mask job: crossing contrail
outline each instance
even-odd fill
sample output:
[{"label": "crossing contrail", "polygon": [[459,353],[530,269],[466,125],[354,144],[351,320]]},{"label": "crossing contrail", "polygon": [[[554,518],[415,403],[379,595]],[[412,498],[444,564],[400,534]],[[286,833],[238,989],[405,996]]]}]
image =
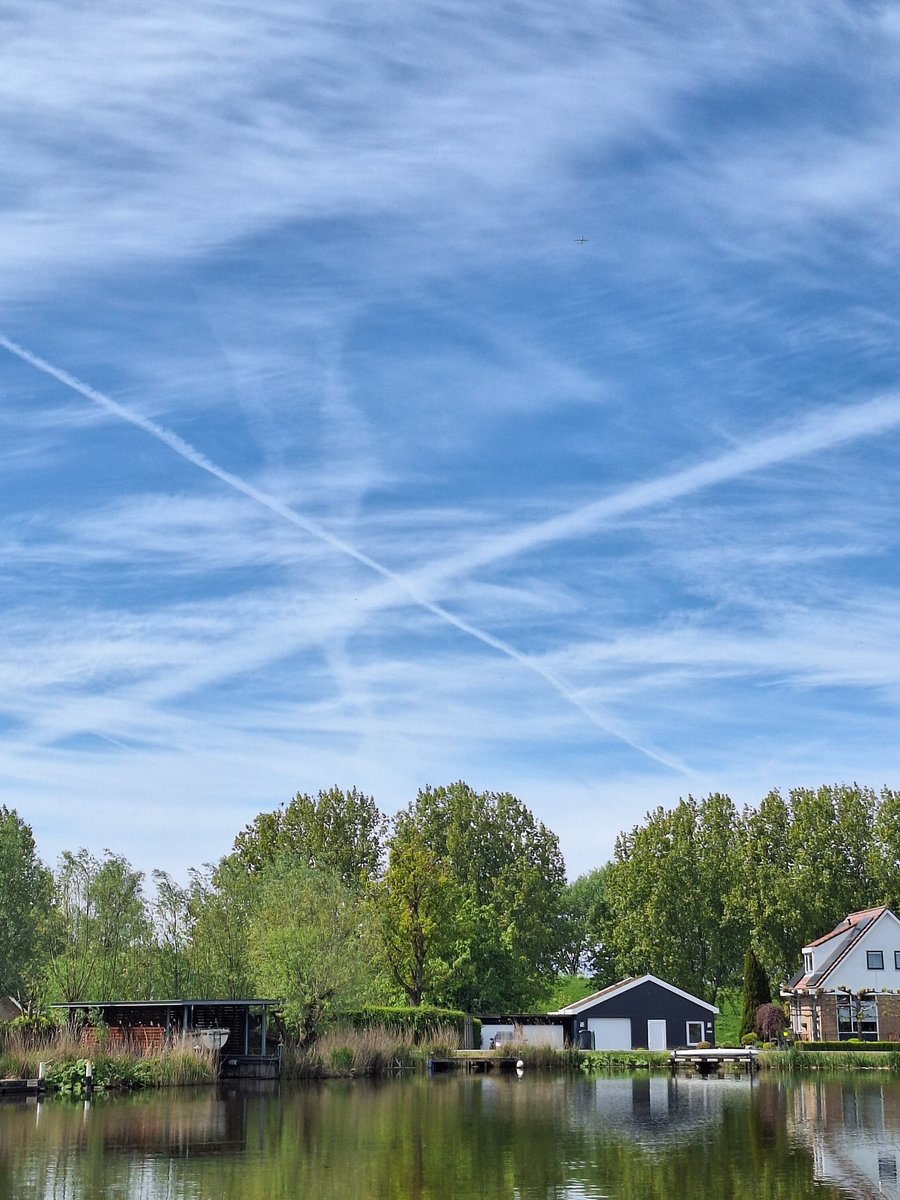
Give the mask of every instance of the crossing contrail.
[{"label": "crossing contrail", "polygon": [[462,619],[418,592],[410,579],[386,566],[241,477],[221,467],[176,433],[115,400],[0,333],[0,346],[22,361],[90,401],[110,414],[140,430],[167,447],[177,456],[316,539],[367,568],[405,594],[413,603],[462,633],[506,656],[538,676],[601,732],[623,742],[652,760],[681,773],[690,774],[688,768],[678,760],[653,747],[637,742],[621,730],[602,720],[582,702],[574,690],[532,658],[511,645]]}]

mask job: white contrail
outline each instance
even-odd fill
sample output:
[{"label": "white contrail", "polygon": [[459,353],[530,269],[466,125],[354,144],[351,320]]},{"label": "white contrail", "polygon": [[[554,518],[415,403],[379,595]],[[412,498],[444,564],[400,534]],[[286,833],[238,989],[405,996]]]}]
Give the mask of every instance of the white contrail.
[{"label": "white contrail", "polygon": [[471,570],[539,548],[546,544],[575,538],[598,529],[611,520],[679,499],[757,471],[792,461],[900,426],[900,394],[890,393],[856,405],[819,410],[786,430],[750,441],[733,450],[690,467],[626,487],[613,494],[548,519],[519,527],[511,532],[485,538],[475,546],[426,567],[408,573],[407,582],[425,590]]},{"label": "white contrail", "polygon": [[366,567],[401,590],[417,605],[451,626],[527,668],[548,683],[553,690],[573,706],[598,730],[623,742],[660,764],[683,773],[689,773],[682,763],[649,746],[639,744],[621,731],[604,722],[583,704],[573,690],[533,659],[507,643],[463,620],[419,593],[407,578],[384,565],[240,477],[220,467],[180,436],[116,401],[0,333],[0,346],[19,359],[84,397],[116,417],[141,430],[166,446],[181,458],[315,538]]}]

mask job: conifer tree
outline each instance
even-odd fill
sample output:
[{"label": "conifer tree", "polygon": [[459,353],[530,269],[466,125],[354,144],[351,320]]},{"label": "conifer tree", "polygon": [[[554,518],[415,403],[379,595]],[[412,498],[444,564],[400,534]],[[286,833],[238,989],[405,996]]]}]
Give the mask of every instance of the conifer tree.
[{"label": "conifer tree", "polygon": [[743,978],[743,1001],[740,1037],[743,1038],[747,1034],[755,1032],[757,1011],[761,1005],[770,1004],[772,999],[769,980],[758,959],[752,946],[749,946],[745,954]]}]

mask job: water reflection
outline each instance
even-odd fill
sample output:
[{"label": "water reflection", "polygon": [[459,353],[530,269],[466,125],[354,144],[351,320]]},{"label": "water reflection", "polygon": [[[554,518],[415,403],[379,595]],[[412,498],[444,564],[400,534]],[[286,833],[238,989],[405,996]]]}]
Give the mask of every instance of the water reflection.
[{"label": "water reflection", "polygon": [[792,1092],[789,1119],[793,1136],[811,1150],[815,1180],[840,1186],[846,1192],[863,1200],[876,1196],[899,1200],[898,1165],[900,1158],[900,1089],[880,1080],[867,1080],[852,1084],[847,1081],[820,1081],[798,1085]]},{"label": "water reflection", "polygon": [[521,1079],[499,1075],[406,1080],[377,1084],[342,1082],[301,1087],[185,1091],[163,1095],[97,1099],[89,1106],[58,1101],[0,1106],[0,1197],[18,1200],[241,1200],[258,1196],[273,1200],[313,1195],[320,1200],[465,1200],[473,1196],[490,1200],[671,1200],[675,1197],[792,1200],[844,1196],[900,1198],[897,1184],[900,1087],[888,1080],[789,1081],[652,1076],[560,1080],[528,1073]]}]

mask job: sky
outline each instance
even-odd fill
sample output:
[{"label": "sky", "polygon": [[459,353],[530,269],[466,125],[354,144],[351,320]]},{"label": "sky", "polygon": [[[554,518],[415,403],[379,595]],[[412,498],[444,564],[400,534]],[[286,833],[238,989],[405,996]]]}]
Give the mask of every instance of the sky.
[{"label": "sky", "polygon": [[900,480],[900,5],[879,3],[608,0],[346,4],[345,0],[152,0],[146,5],[14,0],[0,20],[0,799],[30,823],[45,861],[83,845],[176,875],[220,857],[244,824],[302,791],[358,786],[392,814],[424,787],[456,781],[517,795],[558,835],[572,877],[609,859],[617,833],[683,796],[726,791],[741,807],[772,790],[844,781],[900,787],[900,542],[895,501]]}]

